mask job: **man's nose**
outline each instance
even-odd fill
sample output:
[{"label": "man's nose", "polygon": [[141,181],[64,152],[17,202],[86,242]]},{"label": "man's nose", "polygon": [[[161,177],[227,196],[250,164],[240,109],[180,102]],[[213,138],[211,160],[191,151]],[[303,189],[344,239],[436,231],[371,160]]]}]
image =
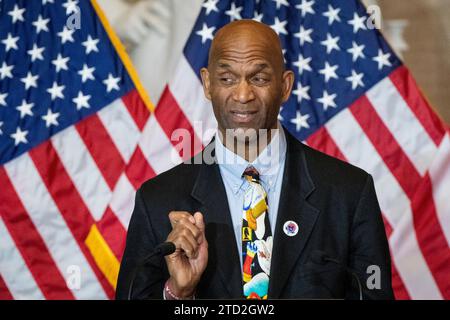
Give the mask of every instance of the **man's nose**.
[{"label": "man's nose", "polygon": [[237,102],[242,103],[240,104],[245,104],[251,101],[256,98],[255,97],[254,92],[252,87],[246,80],[242,80],[235,89],[233,95],[233,99]]}]

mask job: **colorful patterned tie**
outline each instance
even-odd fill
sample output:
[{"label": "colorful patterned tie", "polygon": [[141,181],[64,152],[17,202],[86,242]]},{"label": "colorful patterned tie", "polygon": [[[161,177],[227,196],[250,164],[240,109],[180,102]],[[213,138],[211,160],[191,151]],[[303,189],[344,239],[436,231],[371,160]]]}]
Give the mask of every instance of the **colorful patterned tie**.
[{"label": "colorful patterned tie", "polygon": [[260,183],[259,174],[255,168],[251,166],[245,170],[243,177],[248,181],[249,186],[244,195],[243,214],[242,238],[243,276],[243,288],[245,298],[250,299],[267,299],[268,288],[269,284],[272,249],[272,244],[273,240],[269,221],[267,195]]}]

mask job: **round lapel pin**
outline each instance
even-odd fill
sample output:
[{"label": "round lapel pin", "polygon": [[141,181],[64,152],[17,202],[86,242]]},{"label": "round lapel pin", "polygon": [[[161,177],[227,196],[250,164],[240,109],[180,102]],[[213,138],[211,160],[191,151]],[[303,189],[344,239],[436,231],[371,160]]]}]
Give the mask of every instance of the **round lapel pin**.
[{"label": "round lapel pin", "polygon": [[287,236],[292,237],[296,235],[297,235],[299,229],[297,223],[293,221],[286,221],[283,227],[284,232]]}]

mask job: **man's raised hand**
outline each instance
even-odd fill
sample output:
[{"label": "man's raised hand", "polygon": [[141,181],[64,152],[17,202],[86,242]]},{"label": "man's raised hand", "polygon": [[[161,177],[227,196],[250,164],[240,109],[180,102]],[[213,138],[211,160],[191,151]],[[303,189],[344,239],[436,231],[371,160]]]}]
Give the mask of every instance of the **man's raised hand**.
[{"label": "man's raised hand", "polygon": [[166,241],[174,243],[176,247],[176,251],[172,254],[165,257],[170,276],[169,283],[170,290],[177,296],[181,298],[190,297],[194,294],[197,285],[206,267],[208,259],[208,246],[205,235],[205,225],[203,220],[203,216],[199,211],[193,215],[185,211],[173,211],[168,214],[172,227],[172,231],[168,236]]}]

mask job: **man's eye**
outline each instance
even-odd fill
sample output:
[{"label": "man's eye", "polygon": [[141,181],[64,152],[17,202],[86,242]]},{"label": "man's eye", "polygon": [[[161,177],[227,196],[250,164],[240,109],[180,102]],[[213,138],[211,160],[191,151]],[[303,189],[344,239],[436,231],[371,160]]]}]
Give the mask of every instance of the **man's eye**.
[{"label": "man's eye", "polygon": [[253,80],[254,83],[259,84],[264,84],[268,82],[269,80],[267,78],[263,77],[254,77]]},{"label": "man's eye", "polygon": [[223,83],[227,84],[231,84],[233,83],[233,79],[228,77],[223,77],[219,79],[221,80],[220,81]]}]

